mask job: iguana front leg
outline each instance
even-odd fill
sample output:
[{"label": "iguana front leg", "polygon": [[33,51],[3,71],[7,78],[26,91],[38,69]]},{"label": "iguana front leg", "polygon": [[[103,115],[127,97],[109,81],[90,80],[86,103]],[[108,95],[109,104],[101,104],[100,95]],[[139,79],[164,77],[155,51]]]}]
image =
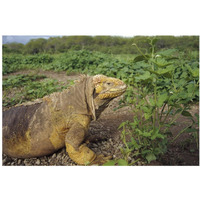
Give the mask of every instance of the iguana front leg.
[{"label": "iguana front leg", "polygon": [[86,143],[83,143],[85,138],[86,138],[87,132],[87,130],[79,123],[74,123],[66,135],[65,140],[66,150],[70,158],[76,163],[80,165],[95,164],[102,164],[106,162],[106,161],[110,159],[110,157],[105,157],[102,155],[97,156],[93,151],[86,146]]},{"label": "iguana front leg", "polygon": [[66,135],[65,140],[66,150],[69,155],[70,158],[75,162],[80,165],[85,165],[90,163],[95,160],[96,156],[96,154],[90,149],[85,145],[87,144],[81,144],[83,143],[85,138],[86,138],[87,132],[86,128],[82,125],[79,123],[77,122],[73,124],[73,125],[70,129]]}]

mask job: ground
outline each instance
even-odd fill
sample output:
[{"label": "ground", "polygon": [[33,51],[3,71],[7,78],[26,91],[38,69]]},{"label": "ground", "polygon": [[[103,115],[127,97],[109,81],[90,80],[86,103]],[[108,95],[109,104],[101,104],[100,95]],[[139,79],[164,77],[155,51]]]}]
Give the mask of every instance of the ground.
[{"label": "ground", "polygon": [[[113,108],[117,106],[119,101],[119,100],[122,97],[116,98],[102,114],[98,120],[91,122],[89,130],[91,141],[88,145],[92,150],[98,154],[104,154],[105,156],[112,155],[113,159],[123,158],[120,148],[124,146],[120,138],[120,130],[118,130],[119,125],[124,121],[131,120],[133,116],[129,107],[124,107],[114,111]],[[161,157],[158,161],[153,161],[149,164],[141,161],[136,162],[135,165],[148,165],[154,166],[161,165],[199,165],[199,151],[196,146],[195,142],[191,140],[191,134],[185,133],[180,136],[176,141],[176,142],[170,145],[166,154]],[[69,166],[76,165],[69,157],[64,148],[57,152],[52,155],[36,158],[23,159],[13,158],[7,156],[3,153],[3,160],[2,164],[8,166],[12,166],[16,165],[20,166],[41,165],[62,165]],[[79,77],[77,75],[71,76],[67,76],[65,72],[60,72],[44,71],[40,70],[36,73],[46,75],[47,77],[55,79],[66,83],[70,80],[75,80]],[[182,116],[177,120],[179,124],[171,129],[173,135],[176,135],[178,131],[182,129],[188,123],[185,117]],[[194,103],[191,107],[191,114],[199,113],[199,105]],[[33,72],[32,70],[28,70],[15,73],[13,74],[27,74]],[[134,158],[130,158],[130,162],[134,162]]]}]

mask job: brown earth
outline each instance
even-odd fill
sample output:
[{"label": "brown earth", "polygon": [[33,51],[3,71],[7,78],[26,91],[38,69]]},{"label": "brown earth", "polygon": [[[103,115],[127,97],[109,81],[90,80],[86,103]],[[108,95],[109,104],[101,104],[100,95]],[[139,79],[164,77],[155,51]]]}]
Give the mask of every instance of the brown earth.
[{"label": "brown earth", "polygon": [[[112,155],[114,160],[115,159],[123,158],[120,149],[124,145],[120,138],[121,131],[117,129],[121,123],[127,120],[132,120],[133,116],[129,107],[124,107],[114,111],[112,109],[118,105],[119,97],[112,102],[109,106],[102,114],[98,120],[91,123],[89,131],[91,142],[88,146],[95,152],[98,154],[104,154],[105,156]],[[168,149],[166,154],[161,157],[158,161],[152,161],[149,165],[153,166],[160,165],[171,165],[169,166],[178,165],[192,165],[194,166],[199,165],[199,150],[197,149],[195,141],[191,140],[192,136],[191,133],[184,133],[173,143],[169,145]],[[16,165],[20,166],[23,165],[65,165],[69,166],[72,165],[76,165],[69,157],[66,152],[64,148],[57,152],[52,155],[36,158],[23,159],[13,158],[7,156],[3,153],[3,160],[2,164],[5,166]],[[22,74],[36,73],[45,75],[50,78],[66,83],[70,80],[74,80],[78,79],[78,75],[71,76],[67,76],[65,72],[59,72],[45,71],[39,70],[36,72],[32,70],[25,71],[20,71],[11,75]],[[170,129],[174,137],[180,130],[181,130],[185,127],[190,123],[184,116],[180,116],[177,121],[178,125]],[[193,104],[190,111],[194,115],[195,113],[199,113],[199,104]],[[148,165],[141,161],[138,161],[133,165]],[[134,158],[129,158],[130,163],[134,161]]]}]

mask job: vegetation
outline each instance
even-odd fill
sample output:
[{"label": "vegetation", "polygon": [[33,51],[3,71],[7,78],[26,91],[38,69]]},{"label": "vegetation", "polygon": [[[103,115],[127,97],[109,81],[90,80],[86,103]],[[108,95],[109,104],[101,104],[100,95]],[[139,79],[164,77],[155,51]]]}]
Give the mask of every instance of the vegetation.
[{"label": "vegetation", "polygon": [[37,75],[31,74],[33,75],[23,75],[9,76],[9,78],[5,78],[3,81],[3,106],[6,107],[10,107],[23,102],[29,101],[40,98],[49,94],[56,91],[60,91],[65,88],[74,83],[70,82],[68,86],[61,83],[60,84],[57,80],[46,78],[45,76],[41,75]]},{"label": "vegetation", "polygon": [[[32,40],[25,45],[8,44],[3,46],[3,73],[4,75],[24,69],[38,69],[60,71],[64,71],[68,74],[77,73],[84,73],[92,75],[97,74],[102,74],[122,79],[129,86],[126,92],[118,107],[128,106],[132,109],[133,115],[133,120],[123,122],[119,127],[122,131],[121,137],[125,147],[121,149],[124,159],[110,161],[105,165],[134,165],[128,162],[128,157],[133,157],[137,159],[142,159],[149,163],[157,159],[166,152],[170,142],[174,142],[180,135],[186,132],[190,132],[196,142],[198,149],[198,133],[197,126],[199,119],[198,115],[193,116],[190,112],[190,105],[199,101],[199,66],[198,37],[194,36],[186,37],[180,37],[164,36],[155,38],[153,37],[141,37],[127,38],[104,36],[93,37],[87,36],[69,37],[61,37],[51,38],[47,40],[43,39]],[[33,75],[24,75],[10,76],[3,80],[3,106],[8,107],[26,101],[42,97],[52,92],[61,90],[67,87],[56,81],[42,76],[31,74]],[[171,135],[170,128],[175,125],[177,118],[181,115],[187,117],[190,121],[172,140],[168,140]]]},{"label": "vegetation", "polygon": [[[148,37],[141,36],[129,37],[131,38],[124,37],[102,36],[65,36],[61,37],[51,37],[47,40],[42,38],[32,40],[25,45],[16,43],[6,44],[3,45],[3,52],[6,53],[34,54],[43,54],[50,53],[50,54],[66,52],[70,50],[83,50],[83,49],[91,51],[96,51],[108,54],[136,54],[137,50],[131,47],[131,43],[137,43],[144,52],[149,46],[147,42]],[[158,36],[158,41],[156,44],[156,48],[161,49],[165,48],[167,49],[172,48],[176,48],[182,51],[199,51],[199,36],[184,36],[180,37],[168,36]]]},{"label": "vegetation", "polygon": [[[149,42],[150,46],[150,50],[149,54],[144,54],[136,44],[132,44],[137,48],[141,55],[135,57],[134,62],[140,65],[142,69],[138,70],[136,75],[128,79],[129,87],[125,101],[128,104],[133,107],[134,116],[132,121],[127,121],[122,123],[119,128],[123,128],[122,133],[122,139],[125,145],[125,148],[121,150],[124,155],[126,163],[128,160],[128,156],[139,157],[143,157],[149,164],[152,160],[156,160],[162,154],[166,153],[169,140],[168,141],[168,136],[173,136],[169,129],[175,125],[177,118],[181,115],[185,116],[190,119],[191,122],[182,129],[172,140],[172,142],[185,132],[190,132],[194,133],[194,138],[197,138],[198,130],[192,127],[196,122],[192,115],[189,111],[191,102],[199,100],[199,75],[198,62],[194,61],[193,62],[180,59],[176,49],[171,49],[159,52],[156,53],[155,48],[156,39],[150,39]],[[130,141],[126,140],[128,134],[130,139]]]}]

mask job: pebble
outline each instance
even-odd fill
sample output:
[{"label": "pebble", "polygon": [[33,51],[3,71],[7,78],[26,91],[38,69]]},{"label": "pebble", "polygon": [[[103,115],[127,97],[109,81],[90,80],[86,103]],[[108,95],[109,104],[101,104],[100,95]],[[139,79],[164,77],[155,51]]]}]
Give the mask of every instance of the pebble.
[{"label": "pebble", "polygon": [[20,160],[22,159],[18,159],[17,164],[20,165],[22,161]]},{"label": "pebble", "polygon": [[66,155],[65,152],[62,157],[62,160],[65,159]]},{"label": "pebble", "polygon": [[52,158],[55,158],[56,157],[56,153],[55,152],[52,156]]},{"label": "pebble", "polygon": [[6,160],[8,159],[4,158],[3,160],[3,164],[6,164]]},{"label": "pebble", "polygon": [[93,143],[92,146],[97,148],[99,146],[97,144]]},{"label": "pebble", "polygon": [[35,163],[36,165],[40,165],[41,162],[38,158]]},{"label": "pebble", "polygon": [[[64,148],[53,154],[48,156],[44,156],[40,158],[21,159],[17,159],[15,160],[9,157],[5,156],[2,162],[6,164],[4,165],[27,165],[25,166],[40,165],[46,166],[50,165],[50,166],[54,165],[62,166],[60,165],[69,166],[74,166],[78,165],[76,164],[71,160],[66,152],[65,148]],[[105,137],[108,139],[92,143],[91,143],[87,146],[92,149],[97,155],[112,156],[114,160],[115,159],[119,159],[123,157],[119,148],[123,146],[123,144],[120,140],[120,139]],[[106,134],[105,130],[100,132],[103,134],[99,136],[101,137],[101,136]],[[102,129],[98,130],[99,131]]]},{"label": "pebble", "polygon": [[142,163],[139,161],[137,162],[138,166],[142,166]]},{"label": "pebble", "polygon": [[29,160],[24,160],[25,167],[26,166],[31,166],[32,165]]},{"label": "pebble", "polygon": [[107,151],[102,151],[102,152],[106,157],[108,153]]},{"label": "pebble", "polygon": [[58,154],[57,157],[57,159],[61,159],[62,155],[60,154]]}]

